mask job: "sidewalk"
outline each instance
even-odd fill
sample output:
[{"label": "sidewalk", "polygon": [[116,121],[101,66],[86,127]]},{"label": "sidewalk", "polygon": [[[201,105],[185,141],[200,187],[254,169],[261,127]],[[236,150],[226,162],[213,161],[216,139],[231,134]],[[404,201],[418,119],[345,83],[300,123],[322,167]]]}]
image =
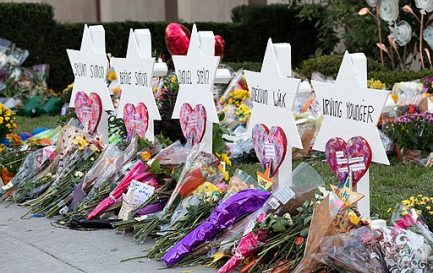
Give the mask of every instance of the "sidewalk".
[{"label": "sidewalk", "polygon": [[19,207],[15,204],[6,207],[8,203],[2,202],[0,206],[0,272],[5,273],[58,273],[79,273],[85,272],[90,273],[99,272],[158,273],[189,272],[216,272],[206,268],[183,268],[165,269],[162,262],[145,259],[120,262],[122,259],[143,255],[143,251],[151,246],[151,241],[141,245],[135,242],[131,235],[118,235],[114,230],[77,231],[55,226],[47,218],[34,218],[22,221],[21,216],[27,212],[28,208]]}]

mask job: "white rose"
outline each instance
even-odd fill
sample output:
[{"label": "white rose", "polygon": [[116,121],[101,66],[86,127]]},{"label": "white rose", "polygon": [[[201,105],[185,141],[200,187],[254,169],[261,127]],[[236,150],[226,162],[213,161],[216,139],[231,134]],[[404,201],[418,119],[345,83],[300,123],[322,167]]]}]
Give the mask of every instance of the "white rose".
[{"label": "white rose", "polygon": [[378,0],[366,0],[367,4],[371,7],[376,7],[378,2]]}]

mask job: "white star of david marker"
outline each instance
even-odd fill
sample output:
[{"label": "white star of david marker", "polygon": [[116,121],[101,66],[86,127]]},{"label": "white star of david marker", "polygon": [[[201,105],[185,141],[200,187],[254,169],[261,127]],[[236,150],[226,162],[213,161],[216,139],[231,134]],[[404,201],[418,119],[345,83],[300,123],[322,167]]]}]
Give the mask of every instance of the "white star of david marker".
[{"label": "white star of david marker", "polygon": [[102,105],[104,110],[114,110],[114,109],[110,95],[106,82],[106,76],[108,64],[108,61],[105,53],[96,52],[95,49],[90,31],[86,24],[84,28],[81,46],[80,50],[75,50],[67,49],[67,52],[75,78],[69,107],[74,107],[76,93],[80,91],[84,92],[88,95],[93,92],[97,93],[101,97]]},{"label": "white star of david marker", "polygon": [[[141,102],[146,105],[149,115],[149,129],[147,130],[146,137],[151,140],[153,140],[153,120],[160,120],[161,118],[152,90],[151,82],[153,77],[153,72],[155,59],[151,57],[151,49],[148,53],[141,50],[136,35],[148,35],[147,43],[150,43],[150,33],[146,30],[137,30],[134,32],[131,28],[130,33],[126,58],[112,58],[112,64],[116,72],[122,91],[118,109],[117,112],[117,118],[123,118],[123,109],[128,102],[136,106],[136,105]],[[145,45],[142,45],[143,50]]]},{"label": "white star of david marker", "polygon": [[184,103],[189,103],[193,108],[198,104],[202,104],[206,109],[207,120],[215,123],[219,122],[216,108],[211,90],[214,82],[215,76],[220,58],[217,56],[204,56],[200,48],[200,44],[196,26],[194,25],[192,30],[188,52],[186,56],[176,55],[172,56],[175,69],[179,85],[179,91],[173,112],[172,119],[179,119],[180,109]]},{"label": "white star of david marker", "polygon": [[390,91],[371,89],[361,87],[356,77],[354,66],[348,52],[346,51],[336,80],[334,84],[322,82],[311,81],[316,94],[324,119],[313,148],[314,150],[324,151],[328,140],[334,137],[339,137],[347,141],[352,137],[357,136],[363,136],[368,142],[372,151],[372,161],[383,164],[389,164],[387,156],[381,140],[377,126],[382,111]]},{"label": "white star of david marker", "polygon": [[267,45],[265,55],[262,65],[261,72],[245,71],[246,79],[251,95],[253,106],[252,112],[248,126],[250,134],[256,124],[265,124],[269,129],[273,126],[280,126],[284,131],[287,138],[288,146],[294,147],[302,149],[302,143],[297,129],[292,111],[293,106],[300,82],[301,80],[282,76],[278,65],[276,53],[271,39],[269,39]]}]

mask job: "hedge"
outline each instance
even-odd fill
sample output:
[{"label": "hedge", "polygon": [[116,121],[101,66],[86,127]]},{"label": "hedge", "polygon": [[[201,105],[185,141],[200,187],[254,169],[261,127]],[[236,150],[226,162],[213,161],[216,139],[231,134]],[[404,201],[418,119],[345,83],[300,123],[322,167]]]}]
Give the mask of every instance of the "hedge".
[{"label": "hedge", "polygon": [[[390,70],[382,68],[379,62],[369,58],[367,59],[368,73],[368,79],[376,79],[384,82],[387,86],[387,88],[392,88],[393,84],[404,81],[409,81],[423,78],[427,76],[433,77],[433,70],[410,71]],[[326,76],[336,77],[343,57],[342,55],[325,55],[319,57],[311,58],[305,61],[301,64],[300,68],[295,71],[305,78],[311,79],[311,74],[314,72],[319,72]]]},{"label": "hedge", "polygon": [[[268,6],[241,6],[234,9],[233,13],[234,23],[197,23],[198,30],[211,30],[216,34],[222,35],[226,42],[226,51],[223,61],[230,62],[248,61],[261,62],[268,38],[272,36],[273,42],[290,42],[292,46],[292,60],[294,67],[315,52],[316,48],[320,46],[317,42],[317,23],[313,21],[300,21],[297,17],[300,8],[294,7],[290,8],[286,5],[270,5]],[[66,53],[66,48],[79,49],[83,28],[82,23],[63,24],[54,21],[52,7],[46,4],[22,3],[0,3],[0,36],[15,42],[18,47],[28,49],[31,57],[24,64],[28,66],[41,63],[51,64],[49,81],[49,85],[56,90],[61,90],[69,83],[73,81],[73,76]],[[114,56],[125,56],[130,28],[148,28],[152,34],[152,46],[155,51],[169,57],[165,44],[164,33],[167,22],[128,22],[104,23],[107,51]],[[191,29],[192,24],[184,23],[187,27]]]}]

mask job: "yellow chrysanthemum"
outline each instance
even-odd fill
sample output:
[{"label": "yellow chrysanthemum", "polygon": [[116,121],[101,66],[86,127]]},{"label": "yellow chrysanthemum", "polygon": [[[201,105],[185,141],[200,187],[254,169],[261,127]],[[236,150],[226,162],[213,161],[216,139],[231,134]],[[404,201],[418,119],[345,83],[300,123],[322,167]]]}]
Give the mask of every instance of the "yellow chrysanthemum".
[{"label": "yellow chrysanthemum", "polygon": [[107,74],[107,80],[112,81],[116,80],[117,79],[117,75],[116,75],[115,71],[111,70],[109,70]]},{"label": "yellow chrysanthemum", "polygon": [[80,135],[81,136],[76,136],[73,141],[73,144],[77,145],[79,150],[81,150],[85,149],[88,145],[89,144],[85,137]]}]

